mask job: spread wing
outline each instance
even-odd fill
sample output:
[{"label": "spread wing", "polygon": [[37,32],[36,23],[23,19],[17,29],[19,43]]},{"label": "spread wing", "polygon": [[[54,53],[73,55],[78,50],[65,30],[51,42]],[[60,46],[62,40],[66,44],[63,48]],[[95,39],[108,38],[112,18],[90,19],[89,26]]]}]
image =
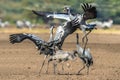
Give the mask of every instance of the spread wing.
[{"label": "spread wing", "polygon": [[26,39],[28,39],[32,41],[38,48],[39,50],[41,46],[41,45],[47,43],[45,41],[36,36],[32,34],[21,33],[19,34],[11,34],[9,38],[10,42],[10,43],[14,44],[15,43],[20,43]]},{"label": "spread wing", "polygon": [[84,11],[84,17],[87,19],[93,19],[97,17],[97,12],[96,7],[91,5],[92,4],[84,3],[83,2],[82,7]]},{"label": "spread wing", "polygon": [[[70,21],[70,16],[68,12],[64,13],[61,13],[49,12],[38,11],[32,10],[33,13],[37,15],[42,17],[46,17],[47,19],[52,18],[61,19],[65,20]],[[86,19],[93,19],[97,17],[97,12],[96,7],[92,6],[92,5],[87,3],[84,3],[83,2],[82,7],[84,11],[84,15]]]},{"label": "spread wing", "polygon": [[70,21],[70,17],[69,17],[68,13],[61,13],[49,12],[38,11],[32,10],[33,13],[39,16],[44,17],[49,19],[50,18],[62,19],[65,20]]}]

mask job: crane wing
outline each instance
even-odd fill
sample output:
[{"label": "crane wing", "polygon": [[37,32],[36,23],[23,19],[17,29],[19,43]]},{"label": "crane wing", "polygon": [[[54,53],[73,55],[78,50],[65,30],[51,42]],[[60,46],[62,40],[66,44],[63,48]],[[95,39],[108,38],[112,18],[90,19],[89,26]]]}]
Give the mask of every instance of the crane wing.
[{"label": "crane wing", "polygon": [[44,45],[46,42],[40,38],[32,34],[20,33],[18,34],[11,34],[9,38],[10,42],[10,43],[14,44],[15,43],[20,43],[26,39],[28,39],[32,41],[39,49],[43,43]]},{"label": "crane wing", "polygon": [[93,19],[97,17],[97,12],[96,7],[92,6],[92,5],[87,3],[83,3],[82,6],[82,7],[84,11],[84,16],[88,19]]},{"label": "crane wing", "polygon": [[39,16],[48,18],[52,18],[61,19],[65,20],[70,21],[70,17],[69,17],[68,13],[61,13],[49,12],[38,11],[32,10],[33,13]]}]

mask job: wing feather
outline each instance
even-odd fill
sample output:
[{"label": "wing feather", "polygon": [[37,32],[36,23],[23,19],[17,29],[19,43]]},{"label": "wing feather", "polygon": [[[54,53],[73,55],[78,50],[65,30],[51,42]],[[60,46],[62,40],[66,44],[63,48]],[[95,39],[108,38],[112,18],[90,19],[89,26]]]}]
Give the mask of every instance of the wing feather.
[{"label": "wing feather", "polygon": [[38,48],[43,44],[47,43],[46,42],[40,38],[32,34],[20,33],[18,34],[11,34],[9,38],[10,42],[10,43],[14,44],[15,43],[20,43],[26,39],[28,39],[32,41]]},{"label": "wing feather", "polygon": [[32,10],[33,13],[39,16],[48,18],[52,18],[61,19],[69,21],[70,19],[68,13],[61,13],[49,12],[38,11]]},{"label": "wing feather", "polygon": [[84,3],[81,5],[84,11],[84,15],[86,18],[87,19],[93,19],[97,17],[97,12],[96,7],[91,5],[92,4]]}]

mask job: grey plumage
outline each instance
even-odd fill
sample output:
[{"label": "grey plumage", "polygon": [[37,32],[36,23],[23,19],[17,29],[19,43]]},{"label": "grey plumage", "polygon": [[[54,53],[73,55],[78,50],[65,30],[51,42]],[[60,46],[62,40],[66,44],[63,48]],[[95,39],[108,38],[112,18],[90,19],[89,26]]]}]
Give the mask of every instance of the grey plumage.
[{"label": "grey plumage", "polygon": [[20,34],[11,34],[9,38],[10,42],[10,43],[14,44],[15,43],[20,43],[27,39],[32,41],[36,46],[37,48],[40,52],[40,54],[44,54],[45,56],[41,67],[39,73],[39,75],[41,71],[43,66],[44,66],[45,61],[48,55],[51,55],[49,56],[53,55],[54,50],[51,45],[50,47],[48,43],[49,42],[47,42],[43,40],[37,36],[32,34],[22,33],[18,33]]},{"label": "grey plumage", "polygon": [[[69,12],[70,13],[63,13],[57,14],[49,12],[48,13],[46,12],[32,11],[36,14],[40,16],[47,17],[57,18],[61,19],[65,19],[66,21],[63,25],[59,26],[56,32],[54,39],[51,36],[49,42],[47,42],[36,36],[32,34],[20,33],[22,34],[14,34],[10,35],[10,42],[14,44],[15,43],[19,43],[26,39],[28,39],[32,41],[38,48],[39,51],[40,49],[40,53],[44,54],[45,56],[42,66],[40,69],[40,73],[42,69],[42,68],[44,65],[44,63],[48,55],[50,55],[51,56],[49,60],[49,61],[54,60],[55,60],[55,58],[59,60],[66,61],[66,60],[70,60],[70,58],[73,59],[73,57],[77,57],[74,55],[76,52],[76,51],[71,55],[67,52],[61,51],[63,43],[67,36],[71,34],[77,30],[77,29],[86,30],[84,31],[89,30],[95,29],[94,28],[95,25],[88,25],[84,22],[89,19],[93,19],[97,17],[97,13],[96,8],[91,5],[90,6],[87,2],[85,5],[84,3],[82,7],[84,11],[85,12],[81,15],[77,14],[78,15],[73,15]],[[92,58],[92,57],[89,51],[87,50],[84,51],[78,43],[77,46],[77,52],[80,59],[85,63],[89,70],[89,66],[93,63]],[[57,52],[54,47],[55,46],[57,46],[59,50]],[[58,57],[61,54],[65,56],[59,57]],[[86,27],[82,27],[83,24]],[[78,71],[78,72],[79,73],[81,70]],[[64,55],[65,53],[66,55],[66,56]],[[55,57],[56,55],[57,57]]]},{"label": "grey plumage", "polygon": [[93,60],[92,56],[90,52],[90,51],[89,47],[87,50],[86,48],[84,52],[84,49],[80,46],[79,41],[79,36],[80,35],[76,34],[77,42],[76,44],[78,56],[83,62],[84,64],[83,68],[78,71],[78,74],[81,73],[79,72],[85,68],[86,65],[87,67],[88,71],[87,69],[87,74],[89,74],[89,67],[93,64]]},{"label": "grey plumage", "polygon": [[40,53],[42,53],[46,55],[52,55],[53,51],[51,50],[54,50],[50,47],[49,47],[47,42],[35,35],[31,34],[24,33],[20,33],[18,34],[11,34],[9,40],[10,38],[10,43],[14,44],[15,43],[20,43],[26,39],[28,39],[32,41],[36,46],[39,51],[40,49]]},{"label": "grey plumage", "polygon": [[[61,50],[57,50],[54,54],[55,55],[50,56],[49,60],[48,58],[48,63],[46,73],[48,73],[48,70],[49,64],[51,61],[55,61],[54,64],[55,64],[54,67],[54,75],[56,73],[57,63],[61,63],[65,62],[69,60],[75,60],[77,56],[76,55],[76,51],[70,52]],[[63,63],[62,65],[62,70],[64,70]]]},{"label": "grey plumage", "polygon": [[[33,9],[33,13],[34,13],[39,16],[53,17],[54,18],[63,19],[67,21],[62,25],[59,26],[56,32],[54,39],[55,42],[54,42],[58,48],[58,49],[62,49],[62,47],[63,43],[67,36],[68,36],[74,32],[78,29],[83,30],[89,30],[94,29],[95,25],[90,25],[86,24],[86,20],[91,19],[93,19],[97,17],[97,12],[96,7],[92,6],[91,4],[85,3],[82,5],[82,7],[84,11],[84,13],[80,15],[81,14],[72,15],[69,9],[68,8],[68,12],[66,13],[54,13],[56,14],[49,12],[35,11]],[[55,41],[59,39],[60,39],[59,41]],[[82,27],[83,24],[85,27]]]}]

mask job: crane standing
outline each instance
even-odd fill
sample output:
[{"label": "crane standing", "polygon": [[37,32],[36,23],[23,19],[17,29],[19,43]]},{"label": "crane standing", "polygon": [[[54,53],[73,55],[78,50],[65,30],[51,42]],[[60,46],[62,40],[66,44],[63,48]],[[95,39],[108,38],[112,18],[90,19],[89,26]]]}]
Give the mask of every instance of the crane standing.
[{"label": "crane standing", "polygon": [[83,68],[81,68],[78,72],[79,75],[80,71],[82,71],[85,67],[86,65],[87,67],[87,74],[89,74],[89,67],[93,64],[93,60],[92,56],[90,52],[90,49],[89,48],[84,50],[80,45],[79,42],[79,37],[78,32],[76,35],[77,41],[76,45],[77,49],[78,57],[82,60],[84,65]]}]

